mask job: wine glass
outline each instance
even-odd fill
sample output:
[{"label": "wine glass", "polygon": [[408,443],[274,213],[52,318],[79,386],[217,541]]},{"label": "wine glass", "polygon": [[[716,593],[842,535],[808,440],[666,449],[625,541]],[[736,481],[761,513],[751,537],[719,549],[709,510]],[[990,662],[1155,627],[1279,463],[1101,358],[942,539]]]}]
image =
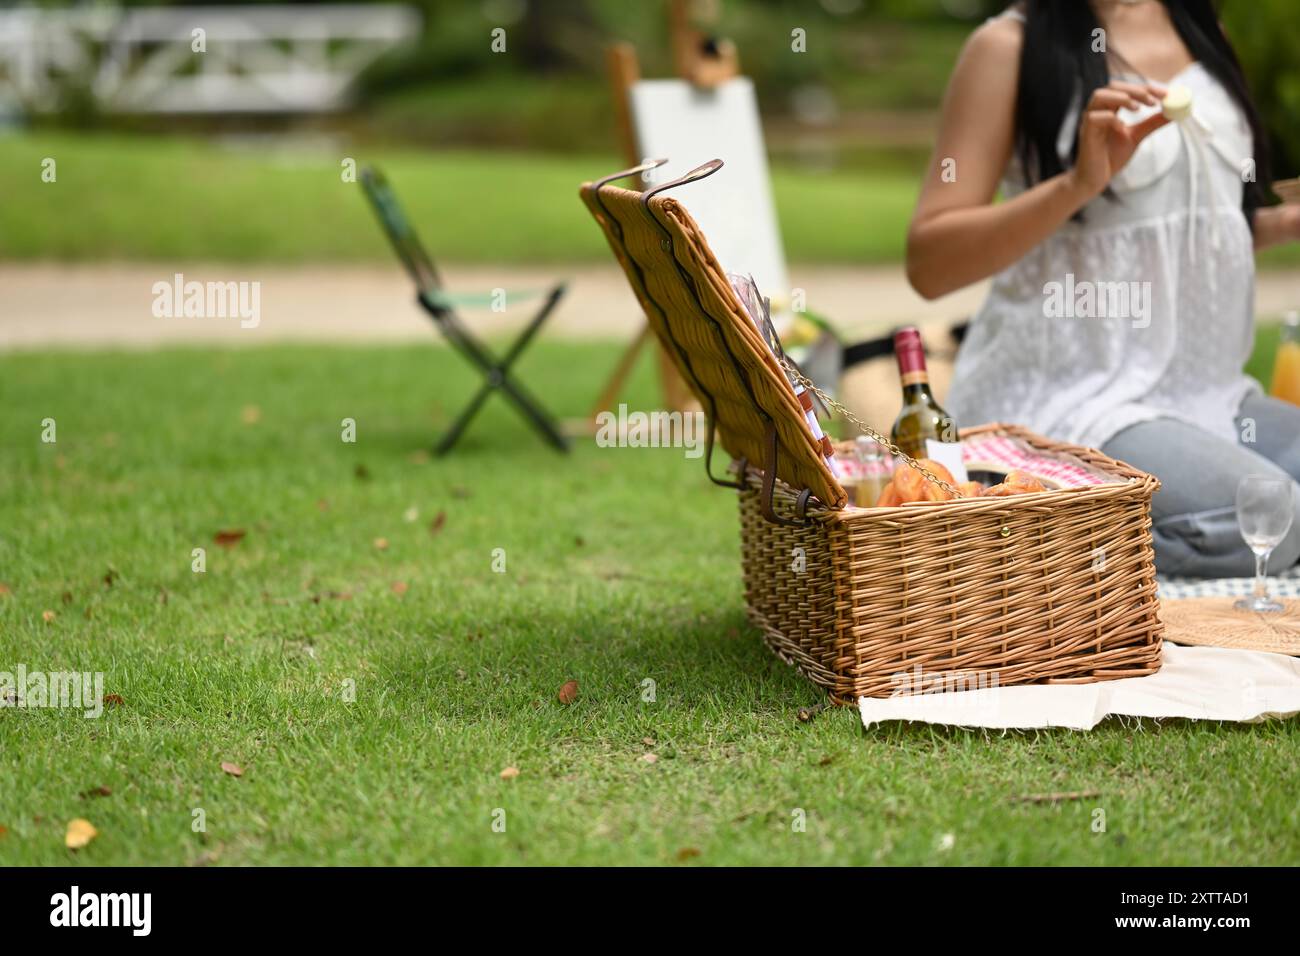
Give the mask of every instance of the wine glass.
[{"label": "wine glass", "polygon": [[1266,584],[1268,559],[1274,548],[1283,541],[1291,527],[1294,512],[1293,495],[1293,484],[1289,479],[1247,474],[1239,480],[1236,499],[1238,523],[1242,537],[1257,557],[1254,596],[1237,601],[1234,606],[1237,610],[1271,613],[1285,611],[1285,605],[1269,598]]}]

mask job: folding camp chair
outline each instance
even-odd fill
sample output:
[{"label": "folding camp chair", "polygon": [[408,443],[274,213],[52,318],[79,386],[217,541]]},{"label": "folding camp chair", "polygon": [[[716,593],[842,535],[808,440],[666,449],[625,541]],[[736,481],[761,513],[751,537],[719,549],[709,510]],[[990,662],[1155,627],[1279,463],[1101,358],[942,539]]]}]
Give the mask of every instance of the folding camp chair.
[{"label": "folding camp chair", "polygon": [[540,307],[501,359],[497,360],[485,345],[472,334],[457,314],[454,299],[445,292],[440,275],[408,221],[385,177],[375,168],[365,168],[360,176],[363,188],[401,262],[416,284],[418,302],[429,314],[452,345],[483,372],[486,380],[434,449],[436,454],[443,455],[451,449],[490,395],[498,388],[558,451],[568,452],[568,442],[546,411],[510,374],[511,367],[547,318],[566,290],[565,283],[558,283],[547,293]]}]

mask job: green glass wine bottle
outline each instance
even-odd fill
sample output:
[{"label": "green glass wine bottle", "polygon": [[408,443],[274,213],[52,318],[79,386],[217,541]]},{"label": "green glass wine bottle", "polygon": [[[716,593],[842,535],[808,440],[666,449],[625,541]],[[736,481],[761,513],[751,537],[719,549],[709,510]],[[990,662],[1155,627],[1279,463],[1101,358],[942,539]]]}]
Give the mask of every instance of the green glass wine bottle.
[{"label": "green glass wine bottle", "polygon": [[892,428],[891,439],[905,453],[915,458],[934,457],[929,452],[927,442],[954,443],[959,441],[958,428],[952,418],[936,401],[931,391],[924,350],[919,331],[912,326],[896,331],[893,342],[902,384],[903,406]]}]

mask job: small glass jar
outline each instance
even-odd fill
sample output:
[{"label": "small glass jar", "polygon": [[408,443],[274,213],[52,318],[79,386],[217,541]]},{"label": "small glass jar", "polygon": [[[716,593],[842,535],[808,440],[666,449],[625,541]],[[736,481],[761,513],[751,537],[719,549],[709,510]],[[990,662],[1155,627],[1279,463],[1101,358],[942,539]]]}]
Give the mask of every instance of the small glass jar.
[{"label": "small glass jar", "polygon": [[892,479],[893,459],[879,443],[867,436],[856,437],[853,448],[854,476],[848,488],[855,506],[862,508],[874,507],[882,492]]}]

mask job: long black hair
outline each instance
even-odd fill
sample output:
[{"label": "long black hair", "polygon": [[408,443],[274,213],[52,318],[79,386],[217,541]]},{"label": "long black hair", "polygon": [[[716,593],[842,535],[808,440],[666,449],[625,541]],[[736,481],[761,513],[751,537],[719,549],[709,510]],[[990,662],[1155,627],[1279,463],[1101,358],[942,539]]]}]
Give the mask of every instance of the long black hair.
[{"label": "long black hair", "polygon": [[[1080,92],[1085,105],[1094,90],[1110,82],[1110,60],[1105,52],[1094,52],[1094,37],[1101,26],[1089,0],[1022,0],[1016,5],[1025,15],[1024,41],[1021,55],[1016,110],[1016,152],[1029,183],[1045,180],[1065,170],[1056,146],[1062,122]],[[1235,51],[1224,34],[1211,0],[1162,0],[1176,30],[1191,55],[1221,83],[1245,115],[1254,141],[1255,178],[1245,183],[1243,206],[1253,225],[1253,210],[1269,203],[1271,176],[1268,147],[1263,128]],[[1077,154],[1077,137],[1070,158]]]}]

